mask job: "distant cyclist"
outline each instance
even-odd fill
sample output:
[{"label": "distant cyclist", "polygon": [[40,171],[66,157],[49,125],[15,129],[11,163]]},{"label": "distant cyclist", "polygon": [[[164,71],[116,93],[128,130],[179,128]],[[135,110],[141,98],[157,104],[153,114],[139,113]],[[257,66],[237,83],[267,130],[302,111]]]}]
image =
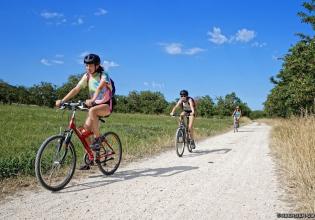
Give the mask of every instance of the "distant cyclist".
[{"label": "distant cyclist", "polygon": [[238,107],[237,105],[232,115],[234,121],[234,125],[236,123],[239,127],[239,121],[242,115],[239,105]]},{"label": "distant cyclist", "polygon": [[[110,115],[112,111],[112,104],[111,93],[113,88],[108,73],[104,71],[103,67],[100,64],[100,57],[95,54],[89,54],[85,56],[84,61],[86,72],[76,86],[61,100],[56,100],[56,106],[59,107],[65,102],[69,100],[80,92],[81,89],[88,87],[90,95],[90,99],[84,101],[89,108],[88,116],[85,122],[84,127],[85,129],[93,132],[95,137],[94,141],[90,146],[93,151],[98,151],[100,148],[101,139],[100,141],[99,121],[99,117],[102,117]],[[90,166],[84,163],[80,168],[80,170],[86,170],[90,169]],[[90,160],[90,164],[94,163]]]},{"label": "distant cyclist", "polygon": [[181,90],[180,93],[180,98],[179,100],[172,110],[170,114],[172,117],[174,114],[175,110],[179,107],[181,108],[183,112],[180,115],[180,120],[183,120],[185,115],[188,115],[189,117],[189,123],[188,127],[191,141],[192,149],[195,149],[194,134],[193,126],[195,115],[195,104],[193,98],[189,97],[188,95],[188,91],[186,90]]}]

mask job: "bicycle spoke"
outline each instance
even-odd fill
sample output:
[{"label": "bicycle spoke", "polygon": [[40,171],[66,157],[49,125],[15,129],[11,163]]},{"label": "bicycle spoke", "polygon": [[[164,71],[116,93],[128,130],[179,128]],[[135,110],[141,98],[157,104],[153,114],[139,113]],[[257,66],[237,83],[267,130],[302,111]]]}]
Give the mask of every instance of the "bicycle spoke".
[{"label": "bicycle spoke", "polygon": [[122,155],[122,149],[120,140],[117,134],[116,134],[112,132],[108,132],[102,136],[102,146],[100,151],[99,158],[100,163],[98,165],[100,170],[106,175],[110,175],[114,173],[117,169],[120,163]]},{"label": "bicycle spoke", "polygon": [[76,156],[71,141],[68,146],[60,143],[63,142],[63,135],[58,135],[47,139],[42,145],[37,154],[35,164],[35,169],[37,178],[42,185],[47,189],[54,191],[62,189],[70,180],[74,172],[76,161]]}]

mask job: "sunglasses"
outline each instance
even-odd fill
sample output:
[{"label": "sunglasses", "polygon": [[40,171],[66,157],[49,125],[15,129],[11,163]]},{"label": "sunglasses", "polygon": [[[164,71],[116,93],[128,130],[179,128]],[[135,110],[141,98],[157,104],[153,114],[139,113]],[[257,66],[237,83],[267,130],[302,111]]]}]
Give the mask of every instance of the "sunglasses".
[{"label": "sunglasses", "polygon": [[186,95],[182,95],[179,97],[188,97]]}]

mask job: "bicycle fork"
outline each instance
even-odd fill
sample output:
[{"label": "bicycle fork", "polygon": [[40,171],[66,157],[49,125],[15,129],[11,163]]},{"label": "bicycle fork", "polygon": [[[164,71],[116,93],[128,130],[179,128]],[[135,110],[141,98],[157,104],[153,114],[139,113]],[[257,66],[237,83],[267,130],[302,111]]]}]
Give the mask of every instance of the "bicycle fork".
[{"label": "bicycle fork", "polygon": [[[62,147],[66,147],[65,148],[64,154],[63,154],[61,159],[57,162],[60,164],[64,164],[63,163],[66,157],[68,149],[68,146],[70,142],[73,132],[73,130],[69,130],[71,131],[65,131],[63,135],[63,137],[60,141],[56,154],[56,157],[61,152],[62,148]],[[56,161],[55,162],[56,164]]]}]

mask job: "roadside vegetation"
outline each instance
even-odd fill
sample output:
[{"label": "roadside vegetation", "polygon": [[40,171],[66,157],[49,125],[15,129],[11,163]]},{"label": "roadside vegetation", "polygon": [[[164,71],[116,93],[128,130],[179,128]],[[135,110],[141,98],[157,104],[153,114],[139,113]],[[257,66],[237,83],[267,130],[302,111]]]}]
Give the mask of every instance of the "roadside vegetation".
[{"label": "roadside vegetation", "polygon": [[291,204],[294,211],[306,213],[315,213],[315,131],[315,117],[305,117],[307,118],[302,118],[280,119],[272,121],[273,126],[271,150],[275,157],[279,167],[278,172],[281,185],[286,190],[287,201]]}]

